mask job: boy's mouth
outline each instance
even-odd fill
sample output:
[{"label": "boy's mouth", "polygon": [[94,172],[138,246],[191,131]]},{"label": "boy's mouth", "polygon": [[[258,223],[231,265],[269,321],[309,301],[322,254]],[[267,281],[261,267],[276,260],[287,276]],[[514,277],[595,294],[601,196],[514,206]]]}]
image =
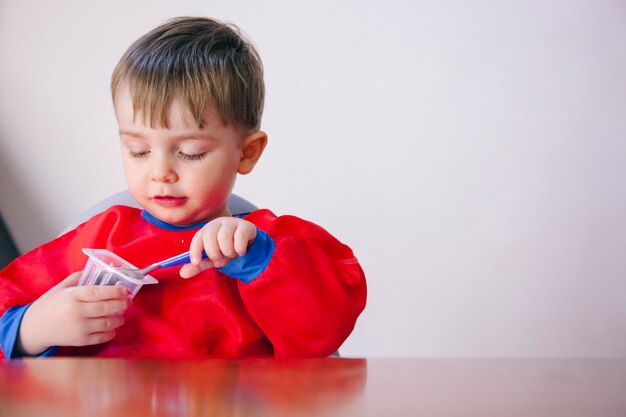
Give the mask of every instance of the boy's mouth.
[{"label": "boy's mouth", "polygon": [[182,197],[166,196],[168,195],[161,196],[160,195],[152,197],[152,200],[157,204],[163,207],[174,207],[182,205],[187,201],[187,197]]}]

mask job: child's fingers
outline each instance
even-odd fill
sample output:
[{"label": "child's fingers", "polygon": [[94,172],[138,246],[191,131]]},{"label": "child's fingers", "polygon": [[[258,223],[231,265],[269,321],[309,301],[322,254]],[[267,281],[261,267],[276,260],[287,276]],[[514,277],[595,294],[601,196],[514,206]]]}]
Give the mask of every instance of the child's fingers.
[{"label": "child's fingers", "polygon": [[83,317],[92,318],[103,317],[115,315],[122,313],[127,310],[131,303],[130,299],[114,299],[97,302],[85,302],[82,307],[82,311]]},{"label": "child's fingers", "polygon": [[107,342],[111,340],[115,337],[116,333],[115,329],[111,330],[92,333],[87,335],[78,342],[73,345],[80,346],[86,346],[99,344]]},{"label": "child's fingers", "polygon": [[108,332],[116,329],[124,324],[124,317],[121,315],[114,316],[100,317],[87,320],[85,331],[90,334],[104,332]]},{"label": "child's fingers", "polygon": [[[191,264],[197,268],[193,268],[184,266],[181,270],[180,277],[187,278],[195,275],[205,269],[210,268],[220,268],[224,266],[233,259],[246,253],[249,243],[255,238],[257,233],[256,226],[248,222],[239,219],[225,218],[220,218],[210,222],[202,228],[199,232],[195,234],[190,245],[190,252]],[[211,262],[200,267],[201,263],[202,250],[206,253],[207,257]]]},{"label": "child's fingers", "polygon": [[233,238],[234,244],[234,249],[237,255],[232,257],[240,256],[244,255],[247,251],[248,246],[250,241],[254,240],[257,234],[255,226],[249,227],[245,225],[239,225],[236,230]]},{"label": "child's fingers", "polygon": [[192,277],[196,275],[202,271],[199,266],[198,266],[191,264],[186,264],[181,267],[179,274],[182,278],[187,279]]},{"label": "child's fingers", "polygon": [[219,244],[217,240],[217,235],[220,228],[222,224],[212,224],[210,222],[208,226],[202,235],[203,246],[208,258],[213,262],[221,260],[223,256],[220,249]]},{"label": "child's fingers", "polygon": [[92,302],[106,300],[128,298],[128,289],[123,286],[85,286],[83,287],[78,287],[75,289],[77,301]]},{"label": "child's fingers", "polygon": [[238,256],[236,251],[234,247],[234,236],[237,229],[237,224],[233,223],[223,223],[218,232],[216,238],[219,246],[220,254],[228,258],[234,258]]},{"label": "child's fingers", "polygon": [[203,259],[199,265],[187,264],[182,266],[179,272],[180,276],[185,279],[190,278],[207,269],[214,268],[213,262],[208,259]]},{"label": "child's fingers", "polygon": [[204,249],[204,245],[202,237],[205,231],[203,228],[202,230],[195,234],[191,241],[189,250],[190,254],[190,260],[192,265],[197,265],[201,262],[202,258],[202,253]]}]

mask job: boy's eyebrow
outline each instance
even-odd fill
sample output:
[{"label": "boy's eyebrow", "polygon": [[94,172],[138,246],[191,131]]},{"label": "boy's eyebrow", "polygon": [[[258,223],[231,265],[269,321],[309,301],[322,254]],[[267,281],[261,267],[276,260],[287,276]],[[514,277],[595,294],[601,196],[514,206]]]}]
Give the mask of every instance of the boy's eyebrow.
[{"label": "boy's eyebrow", "polygon": [[193,133],[189,133],[187,134],[181,134],[172,136],[172,139],[176,140],[187,139],[192,139],[203,140],[214,141],[215,139],[211,136],[207,134]]},{"label": "boy's eyebrow", "polygon": [[130,131],[120,130],[119,131],[119,135],[133,136],[134,137],[143,138],[141,137],[143,136],[138,133]]},{"label": "boy's eyebrow", "polygon": [[[212,136],[206,134],[192,133],[185,133],[177,135],[171,137],[175,140],[188,139],[194,139],[201,140],[216,141]],[[123,135],[130,136],[142,139],[145,137],[138,132],[123,130],[119,130],[119,135]]]}]

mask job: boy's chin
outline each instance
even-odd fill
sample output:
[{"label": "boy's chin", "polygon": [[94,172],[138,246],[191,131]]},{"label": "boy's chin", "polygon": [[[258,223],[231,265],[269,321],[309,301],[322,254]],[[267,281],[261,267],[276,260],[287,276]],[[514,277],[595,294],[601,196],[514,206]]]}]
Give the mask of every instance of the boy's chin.
[{"label": "boy's chin", "polygon": [[203,220],[195,220],[196,217],[187,213],[181,213],[180,210],[164,208],[159,206],[154,207],[147,207],[146,210],[153,216],[157,219],[165,223],[175,226],[179,227],[183,227],[195,224],[200,222]]},{"label": "boy's chin", "polygon": [[207,222],[215,218],[225,216],[230,216],[229,212],[225,213],[219,212],[211,214],[212,213],[189,213],[179,209],[165,209],[161,207],[156,207],[152,210],[148,209],[151,214],[158,219],[168,224],[179,227],[186,227],[196,225],[200,223]]}]

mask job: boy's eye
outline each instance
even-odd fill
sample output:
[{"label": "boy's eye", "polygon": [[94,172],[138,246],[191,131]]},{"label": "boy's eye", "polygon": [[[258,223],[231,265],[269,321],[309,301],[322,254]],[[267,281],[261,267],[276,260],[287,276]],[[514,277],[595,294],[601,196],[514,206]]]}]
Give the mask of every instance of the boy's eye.
[{"label": "boy's eye", "polygon": [[206,152],[197,154],[188,154],[181,151],[179,151],[179,157],[184,160],[199,160],[203,158],[206,154]]},{"label": "boy's eye", "polygon": [[149,153],[149,151],[140,151],[136,152],[132,151],[129,151],[128,153],[131,158],[142,158],[148,155]]}]

